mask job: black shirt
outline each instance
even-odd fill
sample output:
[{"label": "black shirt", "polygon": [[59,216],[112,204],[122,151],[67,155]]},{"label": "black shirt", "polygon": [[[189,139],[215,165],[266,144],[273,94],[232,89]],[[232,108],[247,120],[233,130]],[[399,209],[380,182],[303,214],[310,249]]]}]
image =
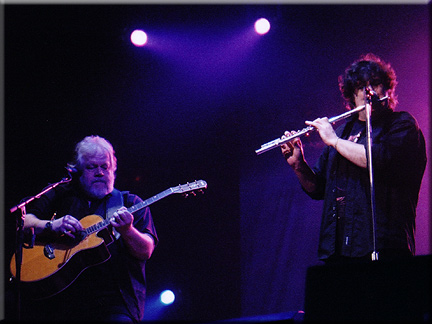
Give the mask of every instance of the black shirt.
[{"label": "black shirt", "polygon": [[[415,254],[414,235],[416,211],[420,187],[426,164],[426,154],[424,137],[415,119],[408,112],[394,112],[390,110],[381,113],[379,118],[372,119],[372,158],[375,190],[376,250],[397,249]],[[340,255],[347,257],[363,257],[374,250],[370,196],[370,185],[368,169],[359,167],[345,159],[332,146],[326,146],[313,169],[317,176],[318,184],[316,191],[308,194],[315,199],[324,199],[318,254],[323,261],[336,253],[337,200],[341,195],[340,189],[343,189],[344,203],[344,224],[341,237]],[[336,130],[337,135],[343,139],[354,138],[363,127],[356,116]],[[358,138],[357,143],[366,145],[366,135],[363,130]]]}]

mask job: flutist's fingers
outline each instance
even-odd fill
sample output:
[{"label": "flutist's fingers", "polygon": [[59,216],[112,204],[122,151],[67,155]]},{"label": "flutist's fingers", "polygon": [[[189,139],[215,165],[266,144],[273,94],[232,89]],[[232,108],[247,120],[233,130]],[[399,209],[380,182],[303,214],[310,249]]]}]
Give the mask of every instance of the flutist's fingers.
[{"label": "flutist's fingers", "polygon": [[[293,150],[294,146],[299,144],[300,142],[300,138],[298,137],[296,137],[294,138],[288,142],[287,143]],[[280,138],[284,139],[294,135],[298,133],[297,131],[285,131],[283,136]]]},{"label": "flutist's fingers", "polygon": [[[291,141],[290,141],[283,144],[281,145],[282,151],[287,153],[293,150],[293,145]],[[291,136],[291,132],[287,131],[285,131],[283,136],[280,138],[283,140]]]},{"label": "flutist's fingers", "polygon": [[337,136],[332,126],[327,117],[323,117],[325,118],[318,118],[313,121],[314,122],[308,121],[305,122],[306,124],[315,127],[318,131],[319,133],[321,138],[326,145],[330,145],[334,142],[337,137]]},{"label": "flutist's fingers", "polygon": [[[287,159],[293,155],[296,146],[299,147],[300,147],[301,143],[299,138],[296,138],[292,140],[287,142],[286,143],[281,145],[281,148],[283,156]],[[283,137],[282,135],[281,139],[285,139],[295,134],[297,132],[293,131],[285,131]]]}]

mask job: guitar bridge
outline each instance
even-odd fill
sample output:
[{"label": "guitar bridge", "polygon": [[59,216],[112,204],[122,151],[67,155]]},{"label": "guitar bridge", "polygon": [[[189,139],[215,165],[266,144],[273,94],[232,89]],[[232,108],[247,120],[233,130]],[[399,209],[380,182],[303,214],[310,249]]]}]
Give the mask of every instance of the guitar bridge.
[{"label": "guitar bridge", "polygon": [[48,244],[44,246],[44,253],[45,257],[46,257],[51,260],[55,258],[54,249]]}]

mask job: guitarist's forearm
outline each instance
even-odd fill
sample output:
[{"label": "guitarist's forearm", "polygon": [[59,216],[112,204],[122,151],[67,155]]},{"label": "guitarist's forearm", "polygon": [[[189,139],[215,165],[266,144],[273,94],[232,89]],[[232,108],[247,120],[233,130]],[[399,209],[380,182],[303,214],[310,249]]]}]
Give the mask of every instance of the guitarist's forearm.
[{"label": "guitarist's forearm", "polygon": [[44,230],[46,225],[48,221],[46,220],[41,220],[34,215],[29,213],[25,215],[24,224],[24,228],[26,229],[30,228],[34,228],[35,232],[35,234],[39,234]]},{"label": "guitarist's forearm", "polygon": [[142,260],[146,260],[150,258],[153,252],[154,248],[154,241],[151,235],[139,232],[135,227],[131,226],[128,230],[121,233],[121,235],[131,255],[138,259]]}]

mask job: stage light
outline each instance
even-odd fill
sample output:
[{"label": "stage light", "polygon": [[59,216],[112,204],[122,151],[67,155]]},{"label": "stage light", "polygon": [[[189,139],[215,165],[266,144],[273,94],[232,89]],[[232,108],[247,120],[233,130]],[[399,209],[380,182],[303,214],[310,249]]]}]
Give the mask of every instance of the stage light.
[{"label": "stage light", "polygon": [[165,305],[169,305],[173,303],[175,299],[175,294],[170,290],[164,290],[160,295],[160,301]]},{"label": "stage light", "polygon": [[267,33],[270,29],[270,24],[268,20],[264,18],[261,18],[256,21],[254,26],[255,30],[258,34],[263,35]]},{"label": "stage light", "polygon": [[140,47],[144,46],[147,42],[147,35],[144,31],[140,30],[134,30],[131,34],[130,38],[131,40],[131,41],[135,46]]}]

